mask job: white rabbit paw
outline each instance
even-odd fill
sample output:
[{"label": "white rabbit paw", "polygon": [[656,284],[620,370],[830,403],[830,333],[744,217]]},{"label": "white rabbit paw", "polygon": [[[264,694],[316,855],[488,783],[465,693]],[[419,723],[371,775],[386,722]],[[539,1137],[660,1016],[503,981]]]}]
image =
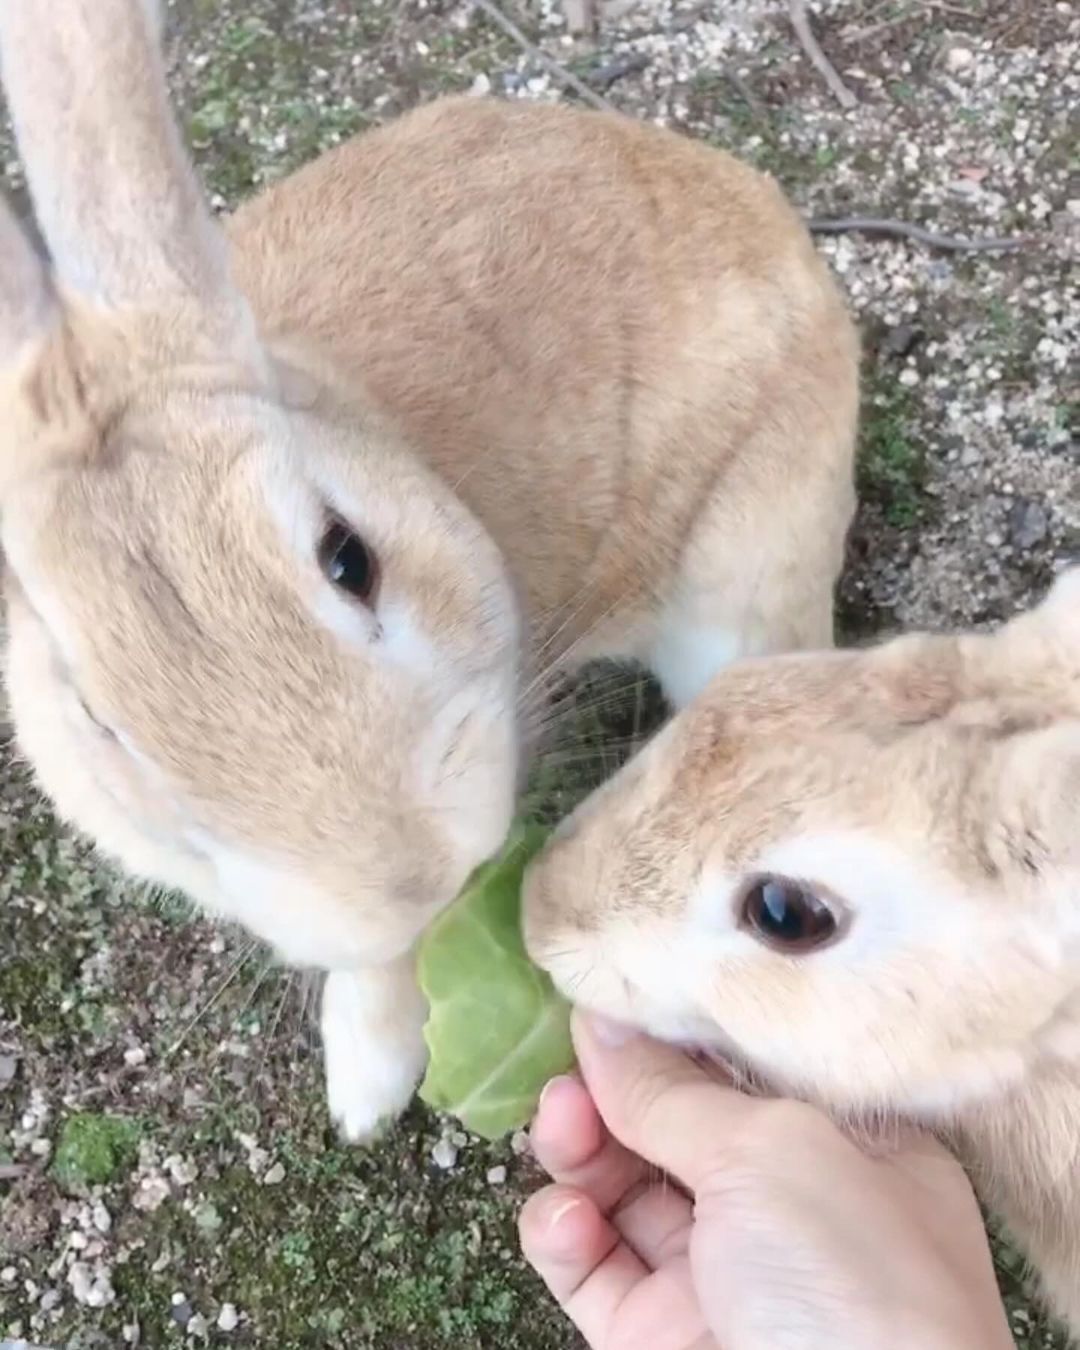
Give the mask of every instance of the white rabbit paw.
[{"label": "white rabbit paw", "polygon": [[321,1024],[326,1070],[326,1087],[330,1117],[348,1143],[366,1143],[374,1139],[409,1105],[424,1070],[427,1056],[422,1030],[425,1013],[421,996],[415,986],[403,988],[384,971],[333,971],[327,976],[323,993]]}]

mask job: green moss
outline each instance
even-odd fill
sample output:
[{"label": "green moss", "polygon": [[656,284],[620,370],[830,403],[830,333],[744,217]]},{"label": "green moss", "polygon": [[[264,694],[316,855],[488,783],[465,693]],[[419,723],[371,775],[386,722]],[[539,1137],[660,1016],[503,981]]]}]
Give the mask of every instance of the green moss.
[{"label": "green moss", "polygon": [[983,361],[994,363],[1000,369],[1000,379],[1007,384],[1028,383],[1034,376],[1034,355],[1041,333],[1040,317],[995,295],[987,302],[985,319],[972,345],[972,355]]},{"label": "green moss", "polygon": [[[231,204],[250,193],[260,182],[286,173],[370,122],[362,109],[348,96],[313,97],[309,70],[320,58],[314,39],[285,28],[257,10],[226,22],[221,28],[187,109],[187,133],[209,187]],[[380,31],[372,17],[378,12],[371,8],[359,10],[358,37],[375,39]]]},{"label": "green moss", "polygon": [[1032,1283],[1028,1266],[1023,1256],[1006,1235],[991,1226],[991,1233],[996,1273],[1009,1321],[1018,1350],[1062,1350],[1066,1344],[1065,1333],[1055,1319],[1042,1312],[1032,1298]]},{"label": "green moss", "polygon": [[655,729],[665,714],[664,700],[657,684],[636,668],[603,664],[592,667],[556,698],[546,717],[547,735],[543,750],[535,759],[522,808],[522,815],[551,825],[566,816],[588,793],[610,776]]},{"label": "green moss", "polygon": [[701,126],[704,139],[751,163],[773,176],[789,191],[814,181],[835,162],[839,152],[836,146],[820,146],[812,155],[795,147],[793,137],[797,113],[791,108],[766,107],[756,99],[744,83],[711,71],[697,73],[690,82],[687,98],[691,126]]},{"label": "green moss", "polygon": [[[97,995],[89,995],[80,987],[80,969],[85,958],[102,945],[106,914],[119,895],[112,878],[95,870],[84,848],[58,832],[54,819],[32,789],[23,770],[11,764],[5,768],[2,807],[6,823],[0,834],[0,907],[7,924],[0,961],[0,1016],[51,1041],[105,1024],[107,1014]],[[61,916],[68,925],[62,935],[57,930]]]},{"label": "green moss", "polygon": [[[143,1221],[142,1243],[113,1274],[119,1302],[101,1315],[106,1333],[138,1317],[147,1344],[167,1344],[171,1336],[170,1299],[179,1287],[192,1307],[210,1315],[227,1298],[251,1320],[253,1342],[293,1350],[314,1346],[337,1350],[477,1350],[497,1344],[507,1350],[570,1350],[572,1331],[518,1259],[515,1226],[520,1190],[488,1185],[485,1172],[495,1162],[520,1170],[505,1147],[471,1146],[452,1175],[440,1173],[428,1160],[439,1126],[419,1110],[389,1135],[378,1152],[358,1151],[327,1144],[317,1100],[305,1101],[302,1120],[274,1139],[275,1153],[287,1170],[280,1186],[265,1186],[242,1165],[225,1165],[207,1184],[215,1213],[212,1231],[205,1230],[206,1200],[187,1205],[172,1197]],[[222,1116],[200,1125],[198,1151],[192,1138],[191,1154],[206,1159],[229,1149],[233,1126]]]},{"label": "green moss", "polygon": [[85,1112],[69,1116],[64,1122],[56,1148],[51,1170],[54,1178],[66,1191],[79,1192],[95,1185],[103,1185],[113,1180],[134,1158],[140,1133],[140,1122],[128,1117]]},{"label": "green moss", "polygon": [[924,452],[914,438],[914,407],[911,393],[896,380],[879,373],[871,382],[864,397],[857,472],[860,497],[878,507],[889,524],[898,528],[909,528],[918,521],[924,510],[926,465]]},{"label": "green moss", "polygon": [[1080,435],[1080,400],[1072,399],[1058,404],[1054,407],[1052,415],[1052,427],[1055,432],[1072,436]]}]

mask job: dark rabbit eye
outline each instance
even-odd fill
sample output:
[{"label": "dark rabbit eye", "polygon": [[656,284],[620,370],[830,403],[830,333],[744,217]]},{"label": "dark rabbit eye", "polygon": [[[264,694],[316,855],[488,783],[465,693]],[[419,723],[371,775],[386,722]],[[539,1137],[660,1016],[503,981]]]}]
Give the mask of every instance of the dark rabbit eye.
[{"label": "dark rabbit eye", "polygon": [[767,944],[779,950],[791,953],[802,953],[824,945],[836,935],[839,925],[837,914],[827,902],[799,883],[780,877],[763,877],[754,882],[741,898],[740,917],[742,925]]},{"label": "dark rabbit eye", "polygon": [[377,563],[373,553],[354,531],[340,518],[333,517],[327,526],[318,547],[318,562],[326,578],[334,585],[367,605],[372,605],[378,581]]}]

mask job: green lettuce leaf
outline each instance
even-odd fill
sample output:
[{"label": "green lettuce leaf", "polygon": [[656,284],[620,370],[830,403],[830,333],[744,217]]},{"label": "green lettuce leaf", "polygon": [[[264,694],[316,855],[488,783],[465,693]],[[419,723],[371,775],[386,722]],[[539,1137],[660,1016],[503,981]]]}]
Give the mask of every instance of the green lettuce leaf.
[{"label": "green lettuce leaf", "polygon": [[479,868],[456,901],[430,926],[420,945],[418,974],[431,1011],[424,1031],[431,1059],[419,1096],[432,1107],[456,1117],[468,1129],[492,1141],[526,1124],[531,1118],[545,1082],[574,1065],[567,1003],[556,991],[549,977],[529,960],[520,929],[520,894],[526,864],[546,840],[547,830],[537,826],[519,826],[497,858]]}]

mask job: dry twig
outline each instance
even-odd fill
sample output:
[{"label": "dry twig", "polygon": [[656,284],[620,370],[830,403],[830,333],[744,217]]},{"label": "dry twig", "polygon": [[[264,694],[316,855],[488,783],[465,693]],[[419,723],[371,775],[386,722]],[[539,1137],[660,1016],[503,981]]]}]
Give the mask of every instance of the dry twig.
[{"label": "dry twig", "polygon": [[789,0],[789,10],[792,25],[797,38],[807,56],[841,106],[847,110],[856,107],[857,99],[825,55],[812,31],[806,9],[806,0]]},{"label": "dry twig", "polygon": [[590,72],[588,78],[591,86],[601,91],[606,90],[619,80],[629,75],[640,72],[647,68],[651,59],[643,54],[632,53],[598,67]]},{"label": "dry twig", "polygon": [[822,234],[857,233],[884,235],[908,239],[942,251],[965,252],[1015,251],[1032,243],[1031,236],[1017,236],[1009,238],[994,237],[974,239],[937,233],[920,226],[895,219],[863,216],[832,218],[813,218],[807,222],[811,233]]},{"label": "dry twig", "polygon": [[546,69],[563,87],[571,89],[583,100],[598,110],[616,111],[611,104],[558,62],[549,56],[530,40],[516,23],[511,19],[491,0],[473,0],[474,5],[509,36],[531,59]]},{"label": "dry twig", "polygon": [[912,11],[895,17],[876,22],[863,27],[849,26],[840,32],[840,36],[847,45],[855,45],[880,37],[898,27],[914,22],[924,22],[923,16]]}]

